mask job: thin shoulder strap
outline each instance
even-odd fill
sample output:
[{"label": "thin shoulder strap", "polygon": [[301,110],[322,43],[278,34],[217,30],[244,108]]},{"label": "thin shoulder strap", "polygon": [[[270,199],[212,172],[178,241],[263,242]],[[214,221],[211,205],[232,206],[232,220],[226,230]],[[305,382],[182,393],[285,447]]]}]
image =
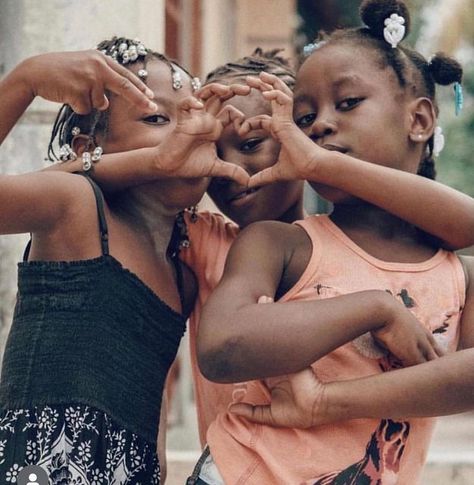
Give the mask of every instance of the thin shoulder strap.
[{"label": "thin shoulder strap", "polygon": [[96,201],[97,210],[99,225],[100,234],[102,255],[109,255],[108,234],[108,228],[105,216],[104,204],[104,200],[103,195],[101,190],[98,186],[91,178],[84,174],[80,174],[89,182],[93,190]]},{"label": "thin shoulder strap", "polygon": [[[96,201],[97,210],[99,223],[99,227],[101,240],[101,245],[102,255],[109,255],[108,236],[108,228],[105,216],[104,205],[104,200],[102,192],[98,186],[91,178],[84,174],[78,173],[88,180],[92,187]],[[32,235],[30,235],[30,238],[24,251],[23,256],[23,261],[27,261],[30,253],[32,239]]]},{"label": "thin shoulder strap", "polygon": [[175,221],[173,229],[172,234],[168,247],[167,252],[173,263],[175,269],[177,289],[179,294],[182,311],[184,314],[186,306],[186,301],[184,289],[184,280],[183,276],[182,263],[179,257],[180,246],[181,238],[181,231],[179,223]]}]

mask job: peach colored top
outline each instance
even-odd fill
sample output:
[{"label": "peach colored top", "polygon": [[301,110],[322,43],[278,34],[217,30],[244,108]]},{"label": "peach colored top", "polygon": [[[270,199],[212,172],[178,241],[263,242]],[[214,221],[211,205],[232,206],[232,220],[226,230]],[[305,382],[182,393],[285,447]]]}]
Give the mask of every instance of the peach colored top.
[{"label": "peach colored top", "polygon": [[[255,424],[226,412],[220,414],[208,430],[207,437],[212,456],[226,484],[282,484],[287,485],[302,484],[371,483],[412,485],[417,483],[424,463],[435,420],[431,418],[398,420],[360,419],[302,430],[270,427]],[[313,245],[313,253],[307,268],[296,285],[283,297],[283,301],[322,299],[368,289],[380,289],[388,291],[401,300],[436,337],[445,348],[454,351],[458,343],[460,315],[465,296],[465,280],[462,265],[453,253],[440,250],[432,258],[420,263],[404,263],[386,262],[371,256],[355,244],[326,216],[312,216],[298,223],[308,233]],[[392,368],[394,363],[375,346],[369,334],[343,346],[321,359],[313,365],[318,377],[324,381],[349,379],[376,374]],[[269,402],[269,393],[265,381],[253,381],[240,386],[241,392],[235,399],[257,404]]]},{"label": "peach colored top", "polygon": [[232,243],[238,235],[239,229],[237,225],[225,221],[223,216],[207,212],[199,212],[195,222],[191,222],[187,214],[186,219],[189,238],[191,243],[189,247],[181,251],[181,259],[192,268],[198,280],[199,288],[199,294],[192,314],[189,319],[189,332],[191,364],[195,394],[200,442],[203,447],[207,442],[206,435],[209,425],[215,420],[218,413],[225,412],[232,401],[234,391],[239,390],[239,385],[231,384],[217,384],[206,379],[201,373],[197,364],[196,349],[196,340],[201,310],[212,290],[216,287],[222,276],[227,255]]}]

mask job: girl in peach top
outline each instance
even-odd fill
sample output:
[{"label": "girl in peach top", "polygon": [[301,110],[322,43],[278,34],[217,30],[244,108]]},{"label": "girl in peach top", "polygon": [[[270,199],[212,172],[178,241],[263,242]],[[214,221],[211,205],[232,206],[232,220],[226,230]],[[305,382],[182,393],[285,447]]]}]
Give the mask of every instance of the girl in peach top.
[{"label": "girl in peach top", "polygon": [[[436,125],[434,83],[460,81],[460,66],[438,55],[430,65],[418,54],[406,48],[393,48],[382,41],[384,19],[395,13],[403,17],[408,28],[408,13],[402,2],[364,2],[363,17],[369,28],[339,32],[325,40],[303,65],[297,77],[294,114],[298,124],[316,144],[333,151],[330,157],[298,132],[291,119],[291,94],[277,78],[263,74],[260,82],[249,81],[274,105],[273,118],[249,122],[246,126],[268,128],[282,144],[279,163],[252,179],[257,186],[269,180],[318,176],[318,191],[336,205],[331,216],[313,217],[293,226],[270,223],[255,225],[245,231],[231,249],[223,279],[207,303],[201,321],[198,352],[204,375],[222,382],[243,381],[275,376],[300,369],[368,330],[392,352],[388,355],[375,345],[370,335],[343,346],[315,364],[315,370],[322,381],[360,377],[433,358],[437,352],[425,340],[424,328],[446,350],[455,350],[461,336],[461,346],[472,346],[471,313],[467,309],[461,319],[461,308],[472,309],[472,273],[472,261],[462,260],[427,241],[412,227],[383,211],[335,189],[330,164],[344,161],[346,154],[408,172],[432,173],[432,158],[424,153],[432,144]],[[306,430],[269,428],[228,413],[220,415],[207,434],[212,457],[225,483],[359,483],[416,483],[426,454],[433,423],[429,420],[379,420],[347,421],[334,425]],[[255,381],[248,384],[240,399],[255,404],[269,402],[271,382]],[[384,324],[395,315],[403,315],[403,306],[420,321],[406,332],[387,333]],[[255,303],[262,294],[275,296],[285,302],[262,306]],[[400,302],[394,314],[386,306],[395,303],[389,292]],[[349,178],[350,164],[341,164]],[[401,171],[400,180],[410,180]],[[416,408],[416,395],[411,404]]]}]

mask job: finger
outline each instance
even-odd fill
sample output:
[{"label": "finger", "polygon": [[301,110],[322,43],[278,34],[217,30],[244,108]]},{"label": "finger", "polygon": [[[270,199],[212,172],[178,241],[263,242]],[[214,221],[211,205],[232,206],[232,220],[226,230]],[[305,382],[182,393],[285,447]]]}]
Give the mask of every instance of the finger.
[{"label": "finger", "polygon": [[265,91],[274,90],[273,86],[267,83],[266,83],[258,77],[254,76],[246,76],[245,80],[249,87],[256,89],[263,92]]},{"label": "finger", "polygon": [[221,122],[224,128],[229,125],[233,124],[235,130],[238,132],[245,118],[243,113],[232,105],[227,105],[216,115],[216,119]]},{"label": "finger", "polygon": [[205,86],[198,91],[196,95],[200,100],[205,101],[214,96],[225,96],[232,92],[231,91],[229,86],[218,83],[210,83]]},{"label": "finger", "polygon": [[288,95],[279,90],[273,90],[271,91],[266,91],[262,93],[263,97],[268,100],[271,101],[276,101],[278,104],[283,105],[290,105],[292,102],[292,98],[288,96]]},{"label": "finger", "polygon": [[260,187],[266,185],[273,183],[277,180],[277,178],[274,172],[274,166],[273,166],[259,172],[255,175],[251,176],[248,182],[248,188]]},{"label": "finger", "polygon": [[76,98],[69,103],[69,104],[73,111],[78,114],[83,115],[89,114],[92,110],[91,100],[90,100],[89,96],[85,96],[83,95],[79,97],[74,97]]},{"label": "finger", "polygon": [[275,426],[279,426],[275,421],[272,415],[270,405],[259,405],[255,406],[245,403],[237,403],[233,404],[229,407],[229,411],[235,414],[243,417],[255,423],[268,425]]},{"label": "finger", "polygon": [[145,98],[152,99],[154,98],[154,92],[133,72],[126,68],[110,57],[102,54],[108,67],[120,76],[125,78],[130,81],[131,84],[138,89],[141,93],[145,95]]},{"label": "finger", "polygon": [[233,84],[229,85],[229,89],[231,90],[234,96],[245,96],[249,94],[250,92],[250,86],[248,86],[244,84],[240,84],[236,83],[237,84]]},{"label": "finger", "polygon": [[197,109],[199,110],[204,108],[204,104],[199,100],[193,96],[189,96],[184,99],[179,103],[178,108],[181,111],[189,111],[193,109]]},{"label": "finger", "polygon": [[241,136],[247,135],[250,131],[262,129],[268,133],[271,133],[272,119],[269,115],[259,115],[252,118],[245,120],[241,125],[237,133]]},{"label": "finger", "polygon": [[210,176],[215,177],[227,178],[234,180],[238,183],[243,186],[247,186],[250,178],[247,172],[243,168],[231,163],[230,163],[217,159],[211,172]]},{"label": "finger", "polygon": [[263,295],[259,297],[257,303],[259,304],[272,303],[274,302],[273,298],[272,298],[268,296]]},{"label": "finger", "polygon": [[269,73],[262,71],[260,74],[260,79],[267,84],[271,85],[275,89],[281,90],[281,91],[292,98],[293,97],[293,93],[286,83],[279,77]]},{"label": "finger", "polygon": [[[106,74],[104,82],[104,86],[109,90],[116,94],[125,98],[129,103],[155,113],[158,109],[156,104],[150,100],[154,97],[154,93],[140,81],[134,73],[116,63],[119,68],[123,68],[123,70],[119,72],[113,69],[109,69]],[[140,82],[140,87],[137,86],[137,82]],[[111,60],[110,62],[116,62]]]},{"label": "finger", "polygon": [[438,357],[443,357],[446,353],[444,349],[438,342],[434,336],[429,332],[428,331],[427,336],[429,341],[434,351]]},{"label": "finger", "polygon": [[92,90],[91,93],[91,99],[92,107],[100,111],[103,111],[107,109],[109,105],[109,101],[101,87],[96,85]]}]

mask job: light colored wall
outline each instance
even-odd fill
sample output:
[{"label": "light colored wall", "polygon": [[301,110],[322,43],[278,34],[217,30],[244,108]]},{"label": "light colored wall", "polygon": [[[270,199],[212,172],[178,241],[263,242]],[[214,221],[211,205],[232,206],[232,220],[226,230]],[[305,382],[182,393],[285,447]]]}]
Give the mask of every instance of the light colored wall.
[{"label": "light colored wall", "polygon": [[[0,0],[0,76],[10,71],[22,60],[32,55],[49,51],[73,50],[93,48],[100,40],[116,35],[122,35],[133,38],[138,37],[150,48],[162,50],[164,43],[164,0]],[[7,173],[26,172],[40,168],[45,165],[44,159],[52,124],[59,105],[36,99],[0,148],[0,172]],[[27,238],[23,236],[1,236],[0,241],[0,352],[9,327],[16,289],[16,262],[20,258]]]}]

